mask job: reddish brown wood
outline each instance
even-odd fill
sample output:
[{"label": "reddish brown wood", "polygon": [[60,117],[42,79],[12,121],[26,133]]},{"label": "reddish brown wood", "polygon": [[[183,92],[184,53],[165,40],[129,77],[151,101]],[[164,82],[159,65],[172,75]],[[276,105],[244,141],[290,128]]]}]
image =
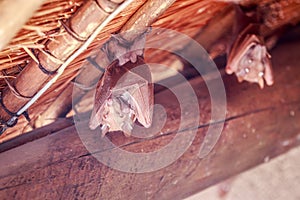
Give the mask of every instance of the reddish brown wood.
[{"label": "reddish brown wood", "polygon": [[0,148],[0,153],[1,153],[10,149],[20,146],[24,144],[38,139],[46,136],[73,125],[74,124],[72,119],[70,118],[59,118],[52,124],[48,126],[46,124],[45,126],[34,130],[35,131],[28,132],[18,136],[11,140],[6,141],[1,143]]},{"label": "reddish brown wood", "polygon": [[[197,157],[200,145],[206,132],[207,126],[200,126],[194,142],[180,158],[170,165],[158,171],[140,174],[120,172],[107,167],[99,162],[86,150],[78,136],[74,127],[70,127],[40,139],[1,153],[0,178],[0,196],[4,199],[181,199],[229,177],[259,164],[300,144],[300,81],[299,76],[300,72],[298,51],[299,43],[294,43],[277,48],[272,54],[274,59],[275,85],[261,90],[257,85],[246,83],[238,84],[234,76],[224,76],[228,104],[226,123],[220,139],[211,153],[203,159]],[[174,132],[179,122],[179,110],[176,101],[169,101],[173,97],[167,90],[156,95],[156,102],[165,105],[169,119],[162,131],[164,135],[159,135],[147,140],[125,137],[119,133],[108,134],[111,140],[125,150],[135,152],[146,152],[156,150],[164,146],[175,136]],[[204,83],[200,77],[190,81],[197,94],[201,111],[201,124],[209,123],[210,113],[210,102]],[[187,137],[190,133],[186,131],[181,133]],[[170,154],[175,153],[179,149],[174,149]]]}]

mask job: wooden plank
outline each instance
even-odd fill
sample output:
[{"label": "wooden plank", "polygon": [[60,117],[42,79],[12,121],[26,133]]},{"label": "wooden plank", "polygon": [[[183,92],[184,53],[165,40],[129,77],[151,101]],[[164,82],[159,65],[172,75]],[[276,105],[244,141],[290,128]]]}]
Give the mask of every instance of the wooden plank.
[{"label": "wooden plank", "polygon": [[24,144],[38,139],[46,136],[52,133],[54,133],[65,128],[70,126],[73,125],[73,120],[70,118],[58,118],[53,124],[45,126],[23,134],[18,136],[11,140],[8,140],[0,144],[0,153],[6,151],[15,147],[20,146]]},{"label": "wooden plank", "polygon": [[[211,153],[202,159],[198,157],[199,149],[208,128],[207,124],[210,119],[210,100],[205,84],[201,78],[197,78],[190,81],[197,95],[201,112],[200,125],[197,130],[197,134],[191,145],[180,158],[166,167],[159,170],[147,173],[131,173],[121,172],[108,167],[99,162],[94,156],[100,155],[104,156],[114,149],[107,149],[97,152],[88,152],[79,137],[75,125],[58,132],[1,153],[0,178],[0,195],[2,199],[181,199],[229,177],[266,161],[300,144],[300,88],[299,69],[300,57],[297,49],[299,42],[282,46],[273,51],[273,59],[276,85],[261,90],[255,85],[247,83],[238,84],[234,76],[228,76],[224,77],[227,99],[227,115],[224,129],[218,142]],[[156,102],[166,106],[168,120],[162,130],[162,134],[145,139],[127,138],[120,133],[114,133],[107,135],[115,144],[126,151],[136,152],[152,152],[165,146],[176,136],[175,131],[180,121],[180,110],[176,101],[172,101],[172,94],[168,91],[163,91],[156,96]],[[191,130],[187,130],[176,134],[189,138]],[[130,164],[134,161],[119,157],[116,153],[117,158]],[[100,134],[96,132],[89,133],[87,128],[85,133],[95,137]],[[175,149],[168,154],[171,156],[182,149]],[[189,97],[185,95],[185,100],[193,106]],[[146,157],[145,162],[149,161]]]}]

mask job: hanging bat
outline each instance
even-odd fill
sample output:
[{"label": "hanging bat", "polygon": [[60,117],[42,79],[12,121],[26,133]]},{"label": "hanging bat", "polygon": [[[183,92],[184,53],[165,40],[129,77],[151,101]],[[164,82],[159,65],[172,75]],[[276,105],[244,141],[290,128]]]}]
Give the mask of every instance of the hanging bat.
[{"label": "hanging bat", "polygon": [[[235,73],[237,77],[239,82],[241,82],[244,80],[251,82],[258,83],[261,89],[264,87],[264,79],[267,85],[273,85],[273,79],[271,61],[270,62],[271,57],[267,50],[265,43],[263,39],[260,35],[259,30],[260,29],[259,24],[255,23],[249,23],[243,29],[239,30],[239,33],[234,42],[229,52],[226,69],[226,73],[229,74]],[[238,14],[237,15],[237,24],[242,22],[245,19],[240,19],[246,16],[241,16],[241,11],[237,10]],[[236,28],[237,31],[240,28]]]},{"label": "hanging bat", "polygon": [[[152,122],[153,90],[152,80],[149,66],[145,64],[142,54],[144,51],[137,47],[144,43],[140,37],[133,43],[120,46],[120,38],[113,37],[112,42],[106,45],[105,49],[109,58],[114,60],[106,69],[104,74],[97,85],[94,102],[94,109],[93,109],[89,124],[90,129],[95,130],[100,124],[103,136],[109,131],[113,131],[122,130],[126,136],[130,135],[136,120],[145,127],[149,128]],[[114,48],[116,47],[120,50]]]}]

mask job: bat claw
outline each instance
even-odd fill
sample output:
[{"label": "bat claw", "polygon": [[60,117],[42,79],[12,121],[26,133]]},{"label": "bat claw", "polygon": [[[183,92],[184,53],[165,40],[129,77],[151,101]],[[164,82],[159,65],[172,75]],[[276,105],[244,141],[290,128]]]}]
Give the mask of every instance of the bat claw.
[{"label": "bat claw", "polygon": [[261,78],[258,80],[258,84],[262,90],[264,87],[264,80],[265,79]]}]

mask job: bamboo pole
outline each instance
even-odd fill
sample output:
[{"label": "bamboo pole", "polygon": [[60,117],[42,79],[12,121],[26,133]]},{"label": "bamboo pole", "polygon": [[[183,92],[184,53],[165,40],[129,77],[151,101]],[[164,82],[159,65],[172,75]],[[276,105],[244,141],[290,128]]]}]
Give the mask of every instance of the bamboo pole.
[{"label": "bamboo pole", "polygon": [[[106,20],[112,10],[111,5],[106,5],[107,1],[100,1],[89,0],[66,22],[62,25],[61,30],[66,32],[65,34],[59,35],[45,44],[45,49],[41,51],[35,52],[36,56],[36,59],[31,60],[22,72],[17,77],[10,87],[5,88],[2,94],[2,103],[3,105],[0,109],[0,118],[5,122],[8,127],[15,124],[19,114],[18,112],[21,106],[25,105],[39,90],[52,75],[56,73],[60,66],[85,42],[100,25],[100,24]],[[116,5],[117,8],[117,3],[110,3]]]},{"label": "bamboo pole", "polygon": [[145,28],[146,29],[151,26],[153,22],[155,22],[158,18],[160,16],[177,0],[149,0],[132,16],[122,28],[120,32],[123,38],[128,41],[132,41],[138,36],[145,32]]},{"label": "bamboo pole", "polygon": [[33,14],[42,4],[45,0],[26,0],[28,1],[20,0],[4,0],[0,1],[0,25],[1,23],[0,30],[0,51],[5,47],[16,34]]},{"label": "bamboo pole", "polygon": [[73,84],[68,84],[68,85],[63,91],[54,101],[48,108],[45,112],[38,116],[38,118],[35,122],[35,127],[41,127],[51,123],[55,121],[60,117],[66,117],[64,116],[68,113],[72,106],[72,100]]}]

